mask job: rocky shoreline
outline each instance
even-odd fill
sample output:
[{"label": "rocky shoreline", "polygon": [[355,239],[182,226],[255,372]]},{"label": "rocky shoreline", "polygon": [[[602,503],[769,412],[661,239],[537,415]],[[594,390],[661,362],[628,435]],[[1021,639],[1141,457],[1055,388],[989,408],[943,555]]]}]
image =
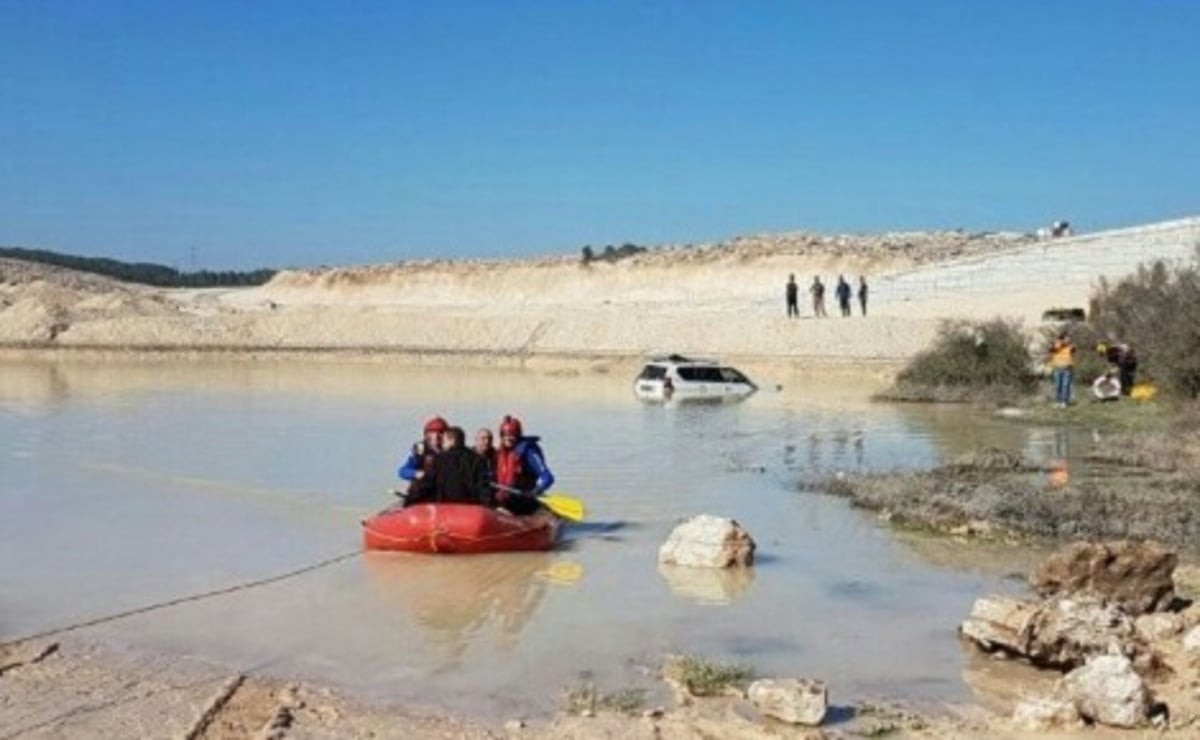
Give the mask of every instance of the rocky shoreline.
[{"label": "rocky shoreline", "polygon": [[[674,698],[669,706],[647,706],[641,689],[604,690],[593,685],[558,688],[562,709],[551,715],[480,719],[466,708],[454,717],[364,702],[324,686],[263,677],[187,657],[137,654],[75,638],[58,642],[45,639],[0,645],[0,737],[142,737],[295,739],[300,738],[728,738],[732,739],[902,737],[925,738],[1028,738],[1089,727],[1097,738],[1151,728],[1161,737],[1194,737],[1200,722],[1200,603],[1200,569],[1179,567],[1176,552],[1155,543],[1124,542],[1070,544],[1035,568],[1029,580],[1035,599],[991,595],[977,600],[959,629],[977,680],[977,698],[987,706],[947,707],[942,711],[917,711],[896,703],[837,704],[837,690],[816,679],[758,678],[749,667],[724,665],[689,656],[665,656],[655,676]],[[986,665],[1016,664],[1007,672],[988,669]]]}]

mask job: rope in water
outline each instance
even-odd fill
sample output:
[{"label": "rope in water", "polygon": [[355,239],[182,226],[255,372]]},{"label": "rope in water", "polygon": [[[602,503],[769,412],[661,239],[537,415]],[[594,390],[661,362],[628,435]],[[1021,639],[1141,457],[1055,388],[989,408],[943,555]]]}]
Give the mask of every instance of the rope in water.
[{"label": "rope in water", "polygon": [[0,641],[0,648],[9,647],[36,640],[54,636],[174,606],[279,582],[324,568],[360,555],[363,550],[355,550],[281,574],[245,582],[222,588],[176,598],[116,613],[10,640]]}]

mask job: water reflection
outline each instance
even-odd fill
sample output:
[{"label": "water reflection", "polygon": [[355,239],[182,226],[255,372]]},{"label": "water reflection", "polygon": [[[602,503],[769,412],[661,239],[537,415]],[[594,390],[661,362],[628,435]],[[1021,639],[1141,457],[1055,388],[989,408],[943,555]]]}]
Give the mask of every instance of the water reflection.
[{"label": "water reflection", "polygon": [[491,638],[502,652],[511,652],[519,644],[523,631],[541,603],[546,591],[552,584],[573,585],[582,577],[582,567],[548,553],[519,553],[454,557],[443,557],[367,552],[363,560],[371,591],[383,601],[386,612],[407,615],[421,631],[425,642],[439,653],[432,666],[435,673],[459,667],[468,648],[479,639]]},{"label": "water reflection", "polygon": [[729,604],[745,595],[755,578],[753,568],[702,568],[660,564],[657,570],[667,582],[674,595],[702,604],[715,605],[724,605]]}]

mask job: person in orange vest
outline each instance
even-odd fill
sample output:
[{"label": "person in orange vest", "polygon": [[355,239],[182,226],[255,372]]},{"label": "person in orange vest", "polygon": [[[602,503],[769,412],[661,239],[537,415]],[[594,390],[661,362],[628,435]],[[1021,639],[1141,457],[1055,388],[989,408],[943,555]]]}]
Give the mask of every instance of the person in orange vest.
[{"label": "person in orange vest", "polygon": [[1048,354],[1048,360],[1052,370],[1052,380],[1055,391],[1055,405],[1060,408],[1066,408],[1071,400],[1075,347],[1066,332],[1061,332],[1051,345]]},{"label": "person in orange vest", "polygon": [[547,465],[537,437],[524,436],[520,420],[511,416],[505,416],[499,427],[500,446],[497,450],[495,461],[496,503],[515,514],[531,514],[540,507],[535,498],[541,495],[553,485],[555,478]]}]

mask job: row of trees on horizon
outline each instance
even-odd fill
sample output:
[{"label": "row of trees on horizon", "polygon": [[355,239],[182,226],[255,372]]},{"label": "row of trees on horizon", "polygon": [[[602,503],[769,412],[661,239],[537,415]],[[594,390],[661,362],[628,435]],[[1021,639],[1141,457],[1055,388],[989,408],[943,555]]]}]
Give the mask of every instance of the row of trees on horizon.
[{"label": "row of trees on horizon", "polygon": [[122,281],[160,287],[233,287],[261,285],[267,282],[276,274],[276,270],[264,269],[249,271],[216,271],[204,270],[185,272],[167,266],[151,263],[130,263],[108,258],[85,257],[60,253],[54,251],[13,247],[0,247],[0,257],[23,260],[107,276]]}]

